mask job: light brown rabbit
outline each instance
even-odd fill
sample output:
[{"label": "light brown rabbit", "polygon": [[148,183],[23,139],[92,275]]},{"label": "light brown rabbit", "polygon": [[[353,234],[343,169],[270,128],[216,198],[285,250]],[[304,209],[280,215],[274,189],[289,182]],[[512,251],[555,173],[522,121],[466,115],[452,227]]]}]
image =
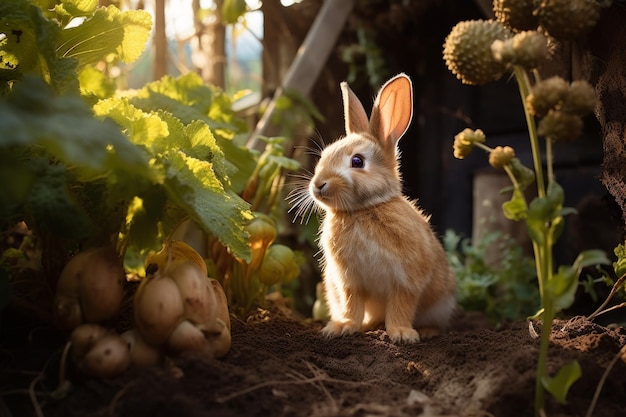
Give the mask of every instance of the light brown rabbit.
[{"label": "light brown rabbit", "polygon": [[293,200],[299,206],[306,201],[308,207],[300,208],[300,215],[310,207],[312,197],[316,206],[324,211],[320,237],[325,293],[332,318],[322,331],[328,338],[371,329],[383,322],[392,342],[410,343],[445,331],[455,308],[455,278],[440,242],[432,231],[428,217],[403,195],[399,168],[397,143],[406,131],[412,118],[412,87],[410,79],[405,74],[399,74],[384,85],[376,98],[369,121],[362,104],[345,82],[341,84],[344,105],[346,136],[324,148],[308,186],[308,201],[301,191]]}]

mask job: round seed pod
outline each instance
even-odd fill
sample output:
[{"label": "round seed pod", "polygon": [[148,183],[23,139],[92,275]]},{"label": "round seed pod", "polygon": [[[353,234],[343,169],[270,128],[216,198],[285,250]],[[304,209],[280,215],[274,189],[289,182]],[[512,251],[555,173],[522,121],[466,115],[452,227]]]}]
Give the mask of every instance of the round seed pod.
[{"label": "round seed pod", "polygon": [[451,31],[444,42],[443,57],[449,70],[465,84],[480,85],[497,80],[502,77],[507,68],[505,64],[496,60],[492,53],[491,46],[495,40],[506,40],[512,33],[499,22],[491,20],[471,20],[459,22]]},{"label": "round seed pod", "polygon": [[497,20],[499,22],[506,26],[511,28],[516,31],[523,31],[536,29],[538,25],[539,21],[538,17],[533,14],[535,7],[535,0],[493,0],[493,10]]},{"label": "round seed pod", "polygon": [[597,22],[600,16],[600,12],[601,8],[597,2],[589,0],[541,0],[540,4],[535,12],[539,20],[541,27],[551,36],[559,40],[571,40],[586,34]]}]

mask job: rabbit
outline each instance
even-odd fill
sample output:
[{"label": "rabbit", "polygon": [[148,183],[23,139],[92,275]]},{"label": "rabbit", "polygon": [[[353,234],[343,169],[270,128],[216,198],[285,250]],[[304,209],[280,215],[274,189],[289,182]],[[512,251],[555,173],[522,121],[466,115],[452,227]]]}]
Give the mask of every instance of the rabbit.
[{"label": "rabbit", "polygon": [[330,320],[322,330],[322,334],[331,338],[373,329],[384,323],[387,334],[393,343],[413,343],[446,331],[456,306],[455,277],[442,246],[429,223],[429,216],[403,195],[397,144],[408,128],[412,118],[412,85],[408,76],[400,73],[383,85],[375,100],[369,121],[362,104],[346,82],[341,82],[346,135],[321,150],[321,155],[308,184],[308,196],[302,191],[294,196],[292,202],[300,206],[300,215],[313,205],[322,212],[319,241],[322,252],[321,266],[326,300],[330,311]]}]

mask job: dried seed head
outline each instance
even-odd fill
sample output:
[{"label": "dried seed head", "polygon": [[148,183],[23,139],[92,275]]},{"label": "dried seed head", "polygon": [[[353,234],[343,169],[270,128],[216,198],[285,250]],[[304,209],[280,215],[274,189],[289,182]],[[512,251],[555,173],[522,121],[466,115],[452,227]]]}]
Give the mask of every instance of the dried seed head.
[{"label": "dried seed head", "polygon": [[596,103],[596,95],[592,86],[587,81],[579,80],[571,83],[570,88],[563,106],[563,110],[576,115],[583,116],[594,111]]},{"label": "dried seed head", "polygon": [[465,84],[479,85],[498,80],[506,70],[506,65],[495,60],[491,51],[491,44],[497,40],[503,40],[511,36],[511,32],[501,24],[495,21],[473,20],[459,22],[451,31],[447,37],[444,44],[443,57],[449,70],[454,74]]},{"label": "dried seed head", "polygon": [[537,15],[540,25],[547,31],[549,35],[559,40],[567,40],[576,38],[588,32],[596,23],[600,16],[601,6],[596,2],[592,0],[542,0],[534,13]]},{"label": "dried seed head", "polygon": [[546,114],[552,109],[560,108],[569,93],[569,85],[563,78],[556,76],[543,80],[535,85],[526,99],[526,104],[531,114],[541,117]]},{"label": "dried seed head", "polygon": [[502,168],[510,163],[515,156],[514,149],[508,146],[497,146],[489,155],[489,163],[492,167],[497,168]]},{"label": "dried seed head", "polygon": [[483,131],[479,129],[475,130],[467,128],[461,132],[456,135],[453,147],[454,149],[454,157],[461,159],[465,157],[470,153],[473,148],[475,143],[482,143],[486,141],[486,137]]},{"label": "dried seed head", "polygon": [[549,54],[547,38],[542,34],[536,31],[525,31],[517,34],[512,38],[502,41],[500,40],[494,41],[491,47],[494,57],[497,61],[514,65],[519,65],[527,69],[532,69],[536,68],[545,61]]},{"label": "dried seed head", "polygon": [[534,0],[493,0],[493,10],[496,17],[497,21],[515,30],[522,31],[535,29],[538,24],[538,18],[533,13],[535,7],[534,4]]},{"label": "dried seed head", "polygon": [[572,140],[578,137],[582,133],[583,123],[580,116],[557,110],[550,110],[546,116],[540,121],[537,131],[539,135],[546,137],[546,138],[555,142]]}]

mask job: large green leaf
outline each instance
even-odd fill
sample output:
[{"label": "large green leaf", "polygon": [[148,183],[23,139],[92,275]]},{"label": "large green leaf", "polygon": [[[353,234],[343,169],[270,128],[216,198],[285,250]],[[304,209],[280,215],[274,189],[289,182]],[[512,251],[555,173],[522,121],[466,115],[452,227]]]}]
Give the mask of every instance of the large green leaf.
[{"label": "large green leaf", "polygon": [[245,130],[245,125],[243,121],[237,118],[232,110],[232,99],[216,87],[205,84],[198,74],[190,73],[176,78],[167,75],[160,80],[148,84],[143,88],[136,92],[130,102],[137,107],[147,111],[163,110],[174,114],[184,125],[196,120],[202,120],[213,130],[223,129],[230,140],[237,133]]},{"label": "large green leaf", "polygon": [[188,156],[173,149],[166,157],[169,164],[167,179],[165,184],[169,198],[180,206],[185,208],[194,220],[215,236],[232,251],[233,255],[241,259],[248,261],[251,255],[244,227],[252,218],[248,203],[232,192],[225,190],[215,175],[209,162],[199,160]]},{"label": "large green leaf", "polygon": [[78,59],[81,65],[93,64],[103,59],[109,54],[115,54],[118,58],[127,63],[132,62],[140,56],[144,49],[152,27],[152,20],[150,14],[142,10],[131,10],[122,12],[114,6],[108,6],[96,10],[94,14],[78,26],[61,31],[59,43],[56,51],[59,56],[66,57],[72,57]]},{"label": "large green leaf", "polygon": [[101,121],[94,118],[92,112],[80,96],[71,94],[57,95],[40,79],[33,77],[27,77],[16,85],[13,91],[6,99],[0,100],[0,129],[3,133],[0,137],[0,147],[19,145],[29,146],[34,145],[42,146],[56,158],[87,175],[101,175],[114,168],[123,168],[126,172],[147,176],[151,175],[148,168],[146,155],[129,141],[112,121]]},{"label": "large green leaf", "polygon": [[87,236],[89,232],[89,221],[86,214],[78,205],[68,188],[66,176],[66,168],[61,165],[50,165],[46,159],[30,159],[30,164],[37,179],[30,191],[27,201],[27,207],[35,222],[30,225],[40,230],[46,230],[57,236],[62,236],[68,238],[82,238]]},{"label": "large green leaf", "polygon": [[157,114],[153,112],[146,112],[131,105],[126,97],[115,97],[108,99],[102,100],[93,107],[95,114],[101,117],[109,117],[123,127],[130,140],[136,144],[144,146],[153,153],[162,149],[160,148],[155,148],[155,143],[170,136],[170,132],[167,123]]}]

